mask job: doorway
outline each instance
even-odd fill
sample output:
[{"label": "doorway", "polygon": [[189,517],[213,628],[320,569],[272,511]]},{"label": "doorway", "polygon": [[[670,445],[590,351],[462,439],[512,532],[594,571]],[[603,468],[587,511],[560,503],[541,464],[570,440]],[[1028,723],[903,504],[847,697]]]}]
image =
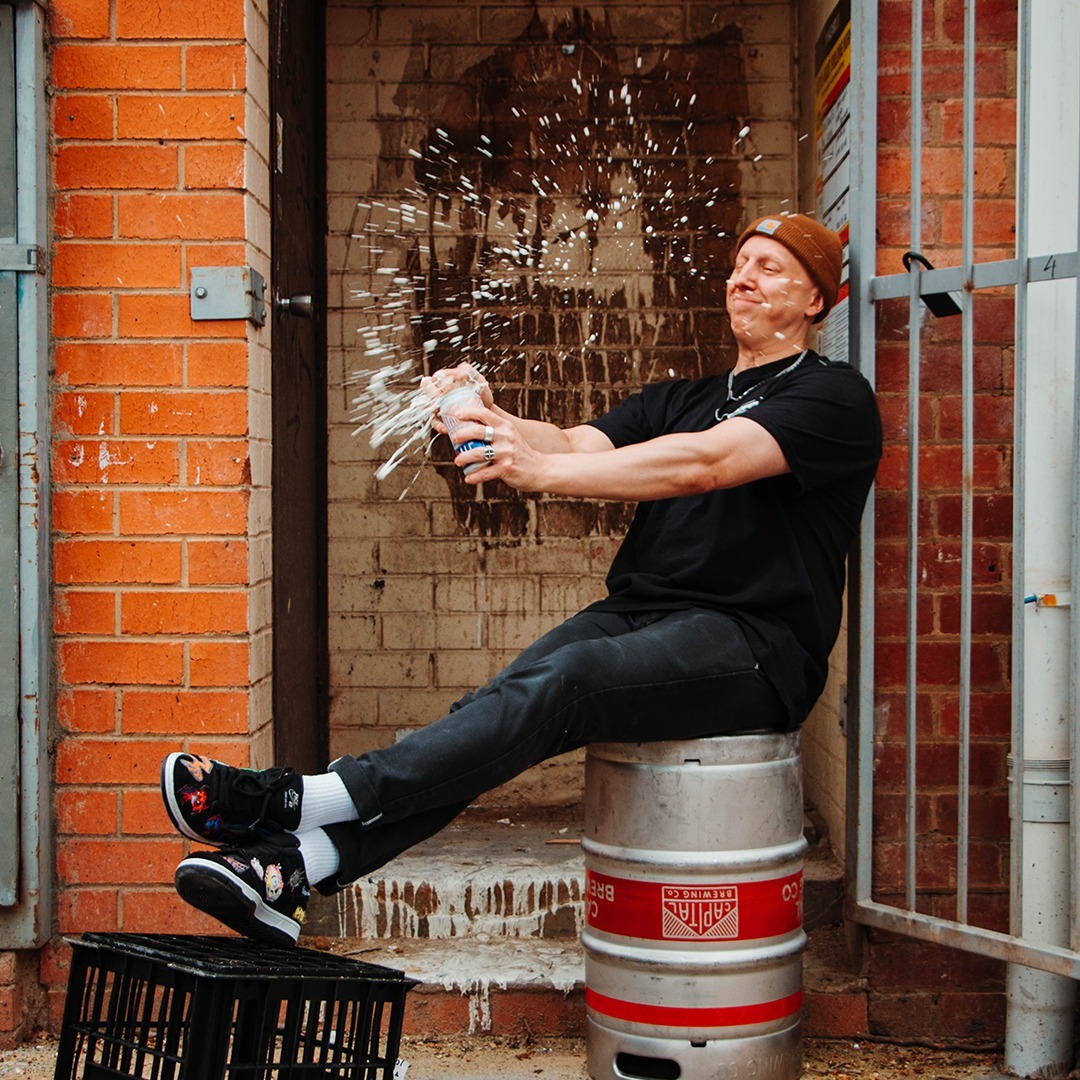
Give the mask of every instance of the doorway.
[{"label": "doorway", "polygon": [[[391,402],[428,369],[469,358],[485,369],[506,408],[559,423],[587,418],[613,405],[642,381],[714,371],[731,349],[722,289],[739,224],[762,213],[814,208],[814,76],[795,75],[836,4],[721,4],[701,2],[644,10],[600,3],[572,8],[550,4],[485,9],[475,22],[453,8],[417,3],[327,5],[328,188],[331,754],[363,752],[439,715],[460,694],[482,683],[538,635],[601,595],[607,566],[629,518],[629,507],[467,489],[438,442],[426,464],[420,439],[393,458],[413,432],[371,425],[372,404]],[[838,650],[835,675],[807,731],[806,756],[823,775],[820,793],[808,775],[810,796],[821,800],[833,837],[843,836],[843,650]],[[581,760],[574,754],[533,770],[491,797],[509,809],[571,803],[580,797]]]},{"label": "doorway", "polygon": [[323,69],[325,53],[322,5],[309,5],[297,0],[276,0],[271,5],[271,127],[274,159],[271,163],[272,239],[272,481],[274,673],[273,686],[275,757],[302,772],[320,772],[327,764],[327,702],[328,698],[326,472],[325,166]]}]

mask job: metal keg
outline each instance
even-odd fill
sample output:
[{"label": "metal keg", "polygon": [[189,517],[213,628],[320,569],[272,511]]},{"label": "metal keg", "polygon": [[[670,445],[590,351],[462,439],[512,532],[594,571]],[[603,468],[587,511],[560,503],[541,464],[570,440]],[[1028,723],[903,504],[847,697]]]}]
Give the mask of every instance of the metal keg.
[{"label": "metal keg", "polygon": [[582,940],[585,954],[588,1071],[595,1080],[799,1080],[802,1064],[802,956],[806,940],[802,925],[803,810],[800,733],[746,735],[642,744],[593,744],[587,750],[585,800],[586,917]]}]

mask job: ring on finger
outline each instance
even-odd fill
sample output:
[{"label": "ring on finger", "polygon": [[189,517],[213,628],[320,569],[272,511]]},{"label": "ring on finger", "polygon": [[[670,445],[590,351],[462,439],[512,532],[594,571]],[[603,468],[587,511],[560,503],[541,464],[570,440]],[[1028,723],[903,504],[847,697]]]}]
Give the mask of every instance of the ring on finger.
[{"label": "ring on finger", "polygon": [[490,425],[485,426],[484,442],[489,444],[493,442],[494,438],[494,428]]},{"label": "ring on finger", "polygon": [[495,461],[495,452],[493,447],[489,444],[484,447],[483,454],[485,460],[489,465]]}]

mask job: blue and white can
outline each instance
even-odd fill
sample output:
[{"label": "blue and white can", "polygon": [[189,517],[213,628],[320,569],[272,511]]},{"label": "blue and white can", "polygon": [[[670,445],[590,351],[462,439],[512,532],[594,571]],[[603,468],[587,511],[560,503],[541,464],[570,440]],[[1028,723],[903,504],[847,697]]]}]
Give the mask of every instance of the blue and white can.
[{"label": "blue and white can", "polygon": [[[487,445],[483,440],[469,440],[459,443],[453,437],[454,433],[464,422],[453,412],[456,408],[482,406],[482,399],[474,387],[468,385],[455,388],[442,395],[439,404],[439,416],[446,428],[456,453],[460,453]],[[464,466],[462,471],[467,474],[483,466],[483,462],[475,462]]]}]

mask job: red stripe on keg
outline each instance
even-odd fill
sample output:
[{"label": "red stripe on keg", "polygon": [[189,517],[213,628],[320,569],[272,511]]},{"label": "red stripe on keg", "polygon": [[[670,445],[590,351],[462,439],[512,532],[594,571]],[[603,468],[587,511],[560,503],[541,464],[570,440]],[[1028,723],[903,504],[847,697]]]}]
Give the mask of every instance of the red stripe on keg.
[{"label": "red stripe on keg", "polygon": [[619,878],[586,869],[586,925],[596,930],[620,936],[646,940],[741,941],[773,937],[799,928],[802,923],[802,872],[767,880],[715,883],[670,883]]},{"label": "red stripe on keg", "polygon": [[688,1007],[653,1005],[625,1001],[600,994],[586,986],[585,998],[587,1007],[598,1013],[613,1019],[636,1023],[667,1027],[700,1028],[733,1027],[775,1021],[792,1015],[801,1009],[803,998],[801,990],[783,998],[765,1002],[723,1007]]}]

